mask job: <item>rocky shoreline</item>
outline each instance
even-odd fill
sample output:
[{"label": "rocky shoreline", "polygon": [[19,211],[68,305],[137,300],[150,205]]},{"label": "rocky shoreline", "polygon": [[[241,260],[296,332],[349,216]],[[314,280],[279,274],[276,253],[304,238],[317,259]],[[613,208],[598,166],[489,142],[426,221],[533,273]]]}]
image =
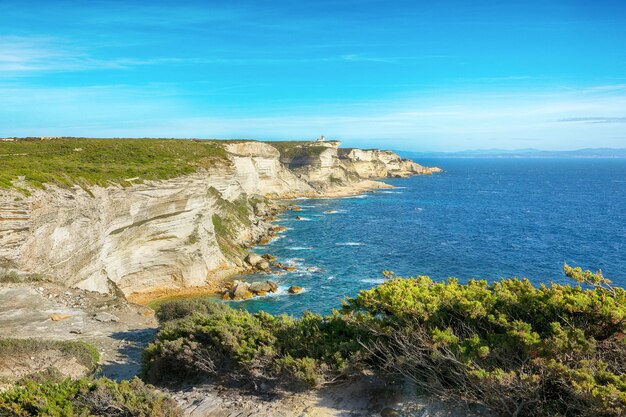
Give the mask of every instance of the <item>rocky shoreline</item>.
[{"label": "rocky shoreline", "polygon": [[217,293],[229,277],[252,269],[244,260],[252,246],[267,244],[281,229],[270,222],[282,210],[289,209],[293,198],[335,198],[355,195],[390,186],[374,179],[430,174],[440,169],[423,167],[387,151],[342,150],[337,142],[307,142],[272,145],[260,142],[243,141],[223,143],[226,158],[209,169],[201,169],[194,174],[162,181],[146,181],[126,186],[61,187],[47,184],[45,189],[31,189],[28,196],[16,189],[0,188],[0,274],[36,275],[62,285],[100,292],[120,291],[131,301],[144,304],[154,299],[180,294]]},{"label": "rocky shoreline", "polygon": [[[172,299],[203,296],[218,296],[227,301],[235,301],[257,297],[262,297],[276,290],[252,291],[247,295],[242,288],[239,295],[235,296],[235,288],[240,284],[249,286],[252,284],[239,280],[233,281],[233,277],[243,276],[261,272],[275,275],[295,271],[294,267],[277,262],[275,257],[269,253],[259,255],[251,251],[244,256],[238,268],[231,268],[221,271],[214,271],[208,280],[211,284],[177,289],[160,289],[150,292],[131,294],[126,297],[131,302],[143,305]],[[264,210],[262,215],[257,215],[255,221],[263,231],[258,235],[256,240],[245,244],[247,249],[265,246],[287,228],[274,223],[281,212],[289,210],[298,212],[302,209],[297,205],[298,198],[307,198],[330,199],[356,196],[382,189],[390,189],[395,187],[380,181],[367,180],[352,185],[344,186],[321,195],[299,195],[288,198],[274,199],[269,199],[265,202],[267,206]],[[294,285],[287,290],[289,294],[298,294],[302,289]]]}]

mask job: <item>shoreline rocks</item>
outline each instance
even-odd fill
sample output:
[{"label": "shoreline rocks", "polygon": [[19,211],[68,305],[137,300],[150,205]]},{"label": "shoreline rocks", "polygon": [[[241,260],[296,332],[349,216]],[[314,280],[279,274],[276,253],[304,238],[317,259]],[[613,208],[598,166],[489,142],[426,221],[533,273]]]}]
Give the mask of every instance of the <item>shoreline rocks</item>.
[{"label": "shoreline rocks", "polygon": [[229,287],[222,290],[222,300],[230,301],[231,300],[236,301],[250,299],[254,297],[260,297],[264,296],[268,293],[275,293],[278,289],[278,285],[274,282],[269,280],[262,282],[255,282],[251,283],[243,281],[235,280]]},{"label": "shoreline rocks", "polygon": [[301,292],[302,292],[303,288],[295,285],[292,285],[288,290],[289,294],[297,294]]}]

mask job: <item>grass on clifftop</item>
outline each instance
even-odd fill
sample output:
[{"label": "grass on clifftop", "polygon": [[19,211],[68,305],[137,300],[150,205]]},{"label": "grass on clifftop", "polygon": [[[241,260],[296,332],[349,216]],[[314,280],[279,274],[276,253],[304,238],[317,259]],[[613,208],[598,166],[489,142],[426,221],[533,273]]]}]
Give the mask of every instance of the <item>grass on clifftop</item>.
[{"label": "grass on clifftop", "polygon": [[41,188],[45,182],[68,186],[75,184],[106,186],[112,184],[129,185],[131,181],[168,179],[192,173],[199,168],[210,168],[218,161],[226,159],[226,152],[222,146],[214,141],[163,139],[106,139],[62,138],[49,140],[19,140],[15,142],[0,142],[0,187],[9,188],[17,186],[11,183],[23,176],[28,185]]},{"label": "grass on clifftop", "polygon": [[293,159],[320,155],[325,150],[329,148],[323,145],[316,145],[306,141],[273,141],[271,142],[265,142],[278,150],[282,161]]}]

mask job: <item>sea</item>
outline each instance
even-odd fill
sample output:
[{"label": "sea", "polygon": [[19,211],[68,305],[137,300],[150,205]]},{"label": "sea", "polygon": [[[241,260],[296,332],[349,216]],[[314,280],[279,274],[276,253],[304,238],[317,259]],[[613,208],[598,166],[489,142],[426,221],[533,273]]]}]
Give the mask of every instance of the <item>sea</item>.
[{"label": "sea", "polygon": [[[273,279],[280,284],[277,294],[251,300],[229,302],[232,306],[248,310],[299,315],[306,311],[326,314],[340,306],[343,299],[385,282],[383,271],[391,271],[397,276],[407,277],[427,275],[436,280],[456,277],[462,282],[472,279],[497,280],[503,277],[526,277],[534,283],[569,283],[562,271],[563,262],[588,269],[600,270],[618,286],[626,287],[626,159],[536,159],[443,158],[416,161],[424,165],[440,167],[445,171],[439,174],[384,181],[396,187],[347,198],[325,199],[300,199],[293,201],[303,210],[282,212],[277,223],[288,228],[270,243],[254,249],[258,254],[271,253],[282,263],[295,267],[296,271],[278,275],[257,274],[241,277],[249,281]],[[303,291],[295,296],[287,293],[290,285],[302,286]]]}]

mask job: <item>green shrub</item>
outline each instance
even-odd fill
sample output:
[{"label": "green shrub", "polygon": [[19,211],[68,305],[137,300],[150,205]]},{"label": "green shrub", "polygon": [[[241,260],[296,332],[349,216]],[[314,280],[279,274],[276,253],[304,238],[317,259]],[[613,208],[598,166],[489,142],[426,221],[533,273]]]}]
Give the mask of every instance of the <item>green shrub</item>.
[{"label": "green shrub", "polygon": [[485,281],[471,281],[464,285],[453,279],[437,283],[426,277],[407,279],[394,279],[376,288],[362,292],[344,307],[344,314],[371,316],[369,329],[377,338],[366,348],[376,356],[378,368],[408,376],[426,391],[444,398],[484,403],[502,415],[547,416],[623,416],[626,409],[626,345],[624,337],[626,329],[626,291],[614,287],[598,273],[571,269],[566,264],[565,273],[587,286],[552,285],[535,287],[527,280],[512,279],[502,280],[490,284]]},{"label": "green shrub", "polygon": [[262,312],[254,314],[229,308],[225,305],[205,300],[188,305],[184,302],[164,303],[157,311],[157,316],[163,325],[154,343],[148,346],[144,353],[144,375],[152,382],[168,383],[197,376],[216,374],[228,375],[233,378],[257,378],[282,383],[301,382],[301,386],[315,385],[355,368],[361,354],[358,330],[337,316],[324,317],[306,313],[302,319],[295,319],[285,315],[275,316]]},{"label": "green shrub", "polygon": [[454,279],[436,283],[427,277],[396,278],[347,300],[340,311],[325,317],[308,313],[299,318],[262,313],[252,314],[205,301],[196,305],[166,304],[159,313],[163,328],[144,356],[145,370],[152,380],[162,381],[182,376],[214,374],[280,381],[290,388],[318,385],[367,367],[384,376],[404,375],[414,381],[420,390],[446,400],[483,404],[501,416],[624,416],[626,412],[626,291],[612,286],[601,274],[566,266],[565,274],[582,284],[577,286],[552,284],[535,287],[527,279],[504,279],[491,283],[473,280],[463,284]]},{"label": "green shrub", "polygon": [[159,322],[163,324],[167,322],[184,318],[195,313],[209,315],[221,312],[228,311],[229,307],[224,304],[216,302],[207,298],[195,298],[191,299],[184,299],[168,301],[161,303],[155,307],[155,315]]},{"label": "green shrub", "polygon": [[37,282],[42,281],[41,275],[37,274],[20,274],[15,271],[0,271],[0,283],[18,283]]},{"label": "green shrub", "polygon": [[5,416],[25,417],[36,416],[59,417],[90,416],[123,417],[131,416],[144,417],[178,417],[182,415],[175,402],[170,398],[158,392],[151,387],[146,385],[137,378],[119,383],[105,378],[95,379],[87,379],[74,380],[68,379],[58,382],[43,382],[27,381],[8,390],[0,393],[0,415]]}]

